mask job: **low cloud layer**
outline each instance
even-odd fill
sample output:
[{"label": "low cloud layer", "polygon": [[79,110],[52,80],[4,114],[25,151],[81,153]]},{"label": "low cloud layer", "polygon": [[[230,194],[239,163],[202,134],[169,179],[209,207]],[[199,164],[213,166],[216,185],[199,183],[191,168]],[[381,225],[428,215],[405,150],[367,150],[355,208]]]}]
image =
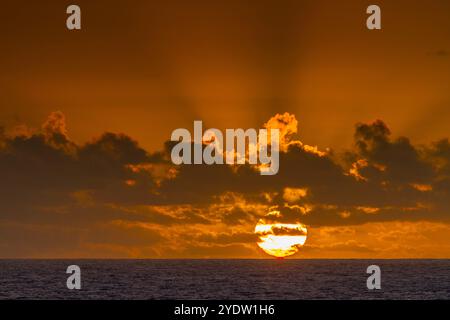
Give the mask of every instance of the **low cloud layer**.
[{"label": "low cloud layer", "polygon": [[[174,166],[170,161],[170,142],[159,152],[149,153],[127,134],[105,133],[82,146],[71,140],[65,117],[61,112],[53,112],[38,130],[24,126],[13,128],[0,128],[0,243],[0,257],[260,257],[253,231],[257,221],[271,210],[280,210],[280,222],[300,221],[308,226],[308,240],[304,250],[306,255],[314,256],[339,252],[345,256],[372,255],[387,249],[386,242],[378,251],[359,241],[357,237],[339,236],[339,230],[367,230],[368,225],[426,226],[427,237],[421,239],[433,256],[450,256],[450,251],[442,239],[436,240],[429,234],[431,230],[441,235],[450,224],[450,142],[445,139],[425,145],[414,145],[407,137],[395,137],[385,123],[379,120],[372,123],[355,125],[354,147],[343,152],[312,146],[298,139],[298,121],[293,114],[276,115],[265,123],[265,127],[280,128],[281,136],[280,172],[273,176],[262,176],[250,165],[188,165]],[[372,238],[366,235],[359,237],[369,244]],[[332,239],[323,230],[335,230]],[[414,231],[420,239],[422,230],[416,227]],[[387,255],[395,256],[394,250]]]}]

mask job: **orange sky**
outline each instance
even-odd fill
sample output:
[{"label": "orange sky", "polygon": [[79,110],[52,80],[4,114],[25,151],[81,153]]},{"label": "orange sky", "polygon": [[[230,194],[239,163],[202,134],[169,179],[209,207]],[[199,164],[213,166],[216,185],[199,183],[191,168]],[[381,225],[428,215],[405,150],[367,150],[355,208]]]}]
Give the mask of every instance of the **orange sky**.
[{"label": "orange sky", "polygon": [[62,110],[70,119],[72,137],[78,141],[85,141],[108,130],[126,132],[152,150],[159,149],[173,128],[186,127],[197,117],[217,127],[257,126],[275,113],[285,111],[295,113],[300,122],[300,132],[303,139],[323,147],[340,148],[351,143],[352,126],[357,122],[381,118],[396,130],[396,134],[409,136],[420,143],[448,135],[449,72],[450,4],[446,0],[429,3],[422,1],[381,1],[383,31],[370,33],[365,27],[365,1],[252,1],[244,3],[240,1],[172,1],[148,4],[142,0],[130,6],[118,0],[107,5],[101,1],[80,1],[83,17],[83,31],[71,33],[64,28],[65,5],[43,0],[35,4],[4,4],[1,35],[3,49],[0,55],[3,62],[1,79],[2,97],[1,119],[4,124],[27,123],[39,125],[51,111]]},{"label": "orange sky", "polygon": [[[255,1],[134,1],[132,5],[121,1],[79,1],[82,12],[82,30],[74,32],[65,29],[66,3],[51,1],[17,1],[2,5],[0,21],[0,170],[4,178],[0,189],[10,199],[0,207],[0,257],[235,257],[267,257],[257,246],[253,231],[256,222],[274,205],[286,205],[280,201],[285,187],[308,188],[310,197],[295,205],[315,207],[310,216],[304,218],[309,227],[307,244],[295,258],[375,258],[450,257],[448,184],[450,158],[447,144],[431,145],[435,141],[449,136],[450,111],[450,2],[445,0],[419,1],[377,1],[382,10],[382,31],[368,31],[365,26],[367,1]],[[184,167],[173,181],[166,176],[171,165],[154,160],[175,128],[192,128],[193,120],[203,120],[205,127],[230,128],[259,128],[273,116],[288,112],[298,120],[298,132],[294,139],[330,152],[323,160],[294,149],[279,166],[292,172],[262,182],[246,172],[240,180],[221,169],[211,169],[217,180],[210,179],[207,173]],[[347,176],[352,164],[364,157],[369,165],[358,170],[368,183]],[[380,118],[392,132],[389,136],[372,121]],[[275,202],[260,200],[264,193],[278,194]],[[420,191],[412,185],[429,185],[432,191]],[[377,213],[364,213],[361,207],[377,207]],[[130,173],[129,164],[147,169]],[[121,133],[125,136],[101,136],[105,132]],[[125,185],[128,180],[136,180],[136,186]],[[409,137],[408,144],[396,138]],[[356,128],[357,123],[373,124]],[[310,170],[318,175],[309,177]]]}]

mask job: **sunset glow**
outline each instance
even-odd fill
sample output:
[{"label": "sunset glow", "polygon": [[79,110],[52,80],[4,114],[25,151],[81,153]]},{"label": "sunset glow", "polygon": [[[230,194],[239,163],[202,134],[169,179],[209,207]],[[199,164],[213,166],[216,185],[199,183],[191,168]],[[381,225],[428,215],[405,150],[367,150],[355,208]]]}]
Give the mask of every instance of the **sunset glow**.
[{"label": "sunset glow", "polygon": [[[103,5],[97,1],[80,1],[82,29],[70,30],[66,28],[66,4],[58,1],[4,1],[2,21],[0,136],[0,258],[66,259],[255,259],[279,257],[306,259],[450,259],[450,1],[380,1],[383,29],[369,30],[366,25],[367,1],[136,1],[132,5],[120,0]],[[171,134],[182,133],[178,139]]]},{"label": "sunset glow", "polygon": [[255,227],[255,233],[259,236],[258,246],[266,252],[266,253],[275,257],[285,257],[290,256],[298,252],[299,250],[305,243],[307,238],[307,230],[306,226],[300,223],[268,223],[268,221],[271,218],[280,216],[278,211],[272,211],[267,216],[269,219],[261,219]]}]

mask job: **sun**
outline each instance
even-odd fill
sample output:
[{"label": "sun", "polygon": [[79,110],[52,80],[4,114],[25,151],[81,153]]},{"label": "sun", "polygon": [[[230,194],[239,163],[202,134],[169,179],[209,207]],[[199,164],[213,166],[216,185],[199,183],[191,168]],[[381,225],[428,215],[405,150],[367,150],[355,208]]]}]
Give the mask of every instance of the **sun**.
[{"label": "sun", "polygon": [[305,225],[299,222],[291,223],[277,222],[281,216],[280,211],[271,211],[263,218],[259,220],[255,228],[255,232],[259,239],[258,244],[259,247],[268,254],[278,258],[290,256],[298,252],[299,250],[305,243],[307,238],[307,229]]}]

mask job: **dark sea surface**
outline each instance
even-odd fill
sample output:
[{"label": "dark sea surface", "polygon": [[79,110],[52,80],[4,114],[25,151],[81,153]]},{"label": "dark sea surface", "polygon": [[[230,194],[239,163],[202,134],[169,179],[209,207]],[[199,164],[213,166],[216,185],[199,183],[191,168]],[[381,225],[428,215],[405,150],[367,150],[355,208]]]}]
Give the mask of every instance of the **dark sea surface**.
[{"label": "dark sea surface", "polygon": [[[450,299],[450,260],[0,260],[0,299]],[[74,263],[81,268],[82,290],[68,290],[66,286],[67,277],[66,268]],[[368,290],[366,284],[367,277],[366,270],[368,266],[375,264],[381,268],[381,290]]]}]

